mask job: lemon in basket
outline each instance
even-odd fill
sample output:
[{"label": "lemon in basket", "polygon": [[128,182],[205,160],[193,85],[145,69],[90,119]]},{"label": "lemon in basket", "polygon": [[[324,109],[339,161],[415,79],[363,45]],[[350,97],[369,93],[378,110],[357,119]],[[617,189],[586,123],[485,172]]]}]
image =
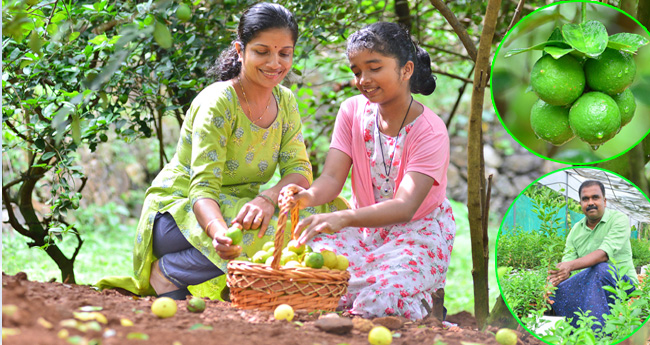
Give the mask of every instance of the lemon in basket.
[{"label": "lemon in basket", "polygon": [[347,269],[349,266],[349,261],[345,256],[341,255],[338,255],[336,256],[337,262],[335,269],[343,271],[347,270]]},{"label": "lemon in basket", "polygon": [[322,254],[320,253],[313,252],[306,254],[306,255],[304,259],[304,265],[307,267],[318,269],[323,267],[324,263],[324,259]]},{"label": "lemon in basket", "polygon": [[335,253],[329,250],[321,250],[321,254],[323,257],[324,261],[323,265],[328,268],[332,269],[336,267],[337,265],[337,257]]},{"label": "lemon in basket", "polygon": [[296,240],[291,240],[288,244],[287,249],[288,247],[288,250],[293,252],[297,254],[297,255],[301,255],[305,250],[306,245],[299,245],[298,241]]}]

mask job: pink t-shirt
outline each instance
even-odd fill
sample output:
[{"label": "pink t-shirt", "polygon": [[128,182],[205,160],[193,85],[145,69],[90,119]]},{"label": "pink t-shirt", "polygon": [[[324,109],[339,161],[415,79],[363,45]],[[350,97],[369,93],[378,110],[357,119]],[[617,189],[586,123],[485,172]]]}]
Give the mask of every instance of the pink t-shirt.
[{"label": "pink t-shirt", "polygon": [[[435,180],[433,185],[423,202],[414,215],[413,220],[418,220],[430,213],[446,199],[447,170],[449,162],[449,139],[446,127],[443,121],[427,107],[423,106],[424,111],[416,120],[406,137],[396,182],[395,191],[399,188],[400,183],[407,172],[418,172],[431,177]],[[339,110],[336,121],[330,148],[335,148],[347,154],[352,160],[352,175],[353,203],[356,208],[369,206],[375,203],[373,192],[369,159],[366,153],[363,129],[363,116],[375,116],[366,114],[366,107],[377,107],[361,94],[345,100]]]}]

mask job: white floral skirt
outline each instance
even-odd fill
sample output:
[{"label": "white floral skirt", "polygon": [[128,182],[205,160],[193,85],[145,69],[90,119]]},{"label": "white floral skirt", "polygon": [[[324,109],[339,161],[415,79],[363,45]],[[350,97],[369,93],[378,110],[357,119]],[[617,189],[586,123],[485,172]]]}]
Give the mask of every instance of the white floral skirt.
[{"label": "white floral skirt", "polygon": [[327,249],[347,257],[350,263],[348,270],[351,274],[348,292],[340,301],[340,307],[365,318],[392,315],[400,315],[413,320],[424,318],[428,313],[423,303],[423,299],[430,307],[432,303],[431,294],[437,290],[444,287],[456,230],[455,222],[450,204],[446,199],[442,204],[428,215],[419,220],[383,228],[345,228],[333,235],[322,234],[316,237],[309,243],[316,252]]}]

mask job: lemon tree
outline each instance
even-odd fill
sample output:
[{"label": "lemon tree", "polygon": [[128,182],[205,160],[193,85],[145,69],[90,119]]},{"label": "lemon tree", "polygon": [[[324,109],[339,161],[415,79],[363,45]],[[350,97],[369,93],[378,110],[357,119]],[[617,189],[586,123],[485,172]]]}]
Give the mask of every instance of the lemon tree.
[{"label": "lemon tree", "polygon": [[[531,89],[541,98],[531,107],[530,120],[531,127],[537,138],[558,146],[564,144],[576,136],[590,145],[594,150],[617,134],[621,128],[632,120],[636,109],[635,96],[629,89],[635,78],[636,66],[633,55],[641,47],[649,43],[643,36],[629,33],[620,33],[608,36],[607,29],[602,23],[592,20],[576,24],[567,23],[555,28],[548,40],[526,48],[510,50],[505,57],[541,49],[542,55],[535,63],[531,71]],[[586,10],[583,3],[583,18]]]},{"label": "lemon tree", "polygon": [[569,119],[570,125],[577,137],[591,145],[599,145],[607,141],[616,135],[620,128],[621,124],[621,118],[619,109],[617,104],[611,97],[604,93],[594,91],[587,93],[580,97],[571,108],[569,114]]}]

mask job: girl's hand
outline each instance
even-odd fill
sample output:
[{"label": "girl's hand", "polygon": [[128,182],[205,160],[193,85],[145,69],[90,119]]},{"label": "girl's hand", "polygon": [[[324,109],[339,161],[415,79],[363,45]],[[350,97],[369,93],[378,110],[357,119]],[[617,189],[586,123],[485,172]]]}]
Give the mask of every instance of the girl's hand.
[{"label": "girl's hand", "polygon": [[293,194],[286,200],[290,208],[296,207],[300,210],[306,208],[310,203],[312,199],[311,193],[307,190],[295,184],[289,184],[281,189],[280,195],[282,195],[288,191],[289,191]]},{"label": "girl's hand", "polygon": [[263,198],[258,196],[246,204],[242,208],[237,215],[231,222],[231,224],[240,223],[244,230],[259,229],[258,236],[260,238],[264,235],[275,211],[275,206]]},{"label": "girl's hand", "polygon": [[219,230],[215,235],[213,239],[212,243],[217,253],[222,259],[227,260],[231,260],[236,258],[240,255],[242,251],[242,247],[238,245],[232,245],[232,241],[229,237],[225,236],[225,231]]},{"label": "girl's hand", "polygon": [[326,233],[331,234],[339,231],[346,226],[345,223],[345,218],[335,212],[336,213],[330,213],[313,215],[303,220],[298,223],[296,231],[301,234],[298,240],[299,244],[301,245],[305,244],[320,233]]}]

